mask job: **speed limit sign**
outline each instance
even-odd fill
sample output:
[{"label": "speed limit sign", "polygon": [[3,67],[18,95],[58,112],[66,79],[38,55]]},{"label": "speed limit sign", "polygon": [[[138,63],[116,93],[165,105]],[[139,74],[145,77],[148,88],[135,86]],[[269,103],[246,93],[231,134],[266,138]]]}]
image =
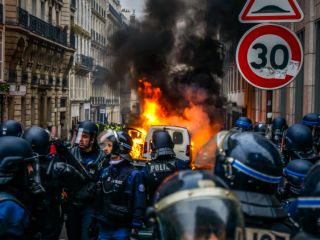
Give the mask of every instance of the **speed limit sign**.
[{"label": "speed limit sign", "polygon": [[303,61],[303,52],[301,44],[299,40],[293,32],[282,26],[273,24],[260,24],[249,30],[242,38],[239,43],[236,56],[238,69],[246,81],[257,88],[270,90],[273,89],[278,89],[285,86],[295,79],[301,68]]}]

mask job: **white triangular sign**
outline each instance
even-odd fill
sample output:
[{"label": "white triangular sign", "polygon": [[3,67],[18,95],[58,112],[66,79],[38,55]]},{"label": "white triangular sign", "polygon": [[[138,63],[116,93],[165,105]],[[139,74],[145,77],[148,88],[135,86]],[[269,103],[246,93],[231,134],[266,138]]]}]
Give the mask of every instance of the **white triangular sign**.
[{"label": "white triangular sign", "polygon": [[263,22],[298,22],[303,20],[304,15],[296,0],[247,0],[246,4],[239,16],[240,22],[248,23],[252,23],[254,22],[258,23]]}]

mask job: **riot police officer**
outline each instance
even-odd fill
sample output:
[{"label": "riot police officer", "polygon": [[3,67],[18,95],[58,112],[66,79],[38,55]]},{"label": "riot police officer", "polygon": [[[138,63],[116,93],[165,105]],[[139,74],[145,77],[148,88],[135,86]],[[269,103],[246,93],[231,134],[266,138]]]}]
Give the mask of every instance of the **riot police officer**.
[{"label": "riot police officer", "polygon": [[36,164],[36,157],[33,153],[31,147],[28,142],[21,138],[10,136],[5,136],[0,138],[0,223],[0,239],[31,239],[31,233],[30,229],[31,221],[30,207],[31,201],[31,195],[37,194],[39,189],[42,189],[41,183],[35,177],[39,176],[35,168]]},{"label": "riot police officer", "polygon": [[288,127],[285,119],[281,117],[276,117],[272,122],[272,130],[271,139],[274,144],[282,151],[283,140],[285,131]]},{"label": "riot police officer", "polygon": [[14,120],[7,120],[0,124],[0,137],[3,136],[12,136],[21,137],[23,131],[21,123],[18,122]]},{"label": "riot police officer", "polygon": [[240,131],[238,132],[251,131],[252,129],[252,125],[253,127],[252,123],[251,119],[250,119],[247,117],[239,117],[236,121],[235,123],[235,127],[230,130],[235,131]]},{"label": "riot police officer", "polygon": [[275,195],[282,178],[282,161],[278,150],[269,140],[257,134],[245,132],[243,133],[231,133],[222,139],[223,143],[217,143],[220,148],[217,156],[216,173],[223,178],[240,199],[242,210],[244,214],[246,225],[246,233],[247,239],[255,239],[255,236],[260,236],[260,239],[272,239],[275,237],[283,237],[288,240],[297,230],[288,217],[287,213],[282,209],[280,202],[276,199]]},{"label": "riot police officer", "polygon": [[295,159],[290,161],[283,171],[284,177],[284,183],[283,187],[279,190],[279,196],[282,201],[282,205],[287,212],[288,212],[290,216],[294,221],[298,222],[298,215],[296,205],[296,200],[301,194],[303,190],[303,182],[306,175],[313,165],[311,162],[303,159]]},{"label": "riot police officer", "polygon": [[228,186],[219,178],[212,175],[204,171],[180,171],[169,177],[160,186],[157,191],[154,207],[148,210],[148,217],[150,222],[155,224],[155,233],[159,239],[165,240],[168,239],[192,239],[196,240],[207,239],[216,239],[237,240],[244,239],[243,232],[244,223],[239,201],[232,192],[228,190]]},{"label": "riot police officer", "polygon": [[58,160],[54,154],[50,154],[50,135],[42,128],[35,126],[29,128],[23,133],[22,137],[29,142],[32,147],[32,150],[38,155],[40,168],[40,175],[42,184],[45,190],[44,196],[40,199],[35,199],[33,203],[33,210],[32,208],[33,215],[36,220],[35,226],[41,235],[41,239],[52,240],[58,239],[63,225],[63,217],[60,206],[60,197],[63,185],[60,178],[54,172],[58,168],[57,164]]},{"label": "riot police officer", "polygon": [[164,130],[153,132],[151,144],[152,153],[151,154],[152,160],[146,163],[146,165],[142,170],[145,180],[147,184],[147,191],[149,202],[153,199],[154,192],[164,179],[173,173],[178,170],[188,169],[188,162],[182,160],[175,157],[174,148],[174,144],[168,132]]},{"label": "riot police officer", "polygon": [[126,133],[121,131],[117,132],[114,131],[114,135],[109,137],[113,143],[111,154],[110,166],[104,169],[101,178],[101,186],[100,199],[101,201],[97,210],[97,217],[100,227],[99,240],[109,240],[113,239],[122,240],[128,239],[129,237],[136,238],[138,234],[138,229],[142,228],[145,219],[146,197],[145,187],[142,175],[130,162],[131,158],[129,154],[132,146],[132,138]]},{"label": "riot police officer", "polygon": [[97,137],[98,129],[95,123],[90,121],[85,121],[80,123],[77,130],[76,145],[71,149],[71,153],[75,160],[68,163],[75,167],[75,168],[86,176],[86,181],[79,190],[69,192],[68,197],[67,217],[66,224],[67,234],[69,240],[85,240],[89,239],[89,233],[88,229],[92,225],[95,206],[95,195],[94,191],[96,183],[99,179],[100,174],[105,160],[105,155],[103,151],[99,149],[96,137]]},{"label": "riot police officer", "polygon": [[288,129],[285,136],[284,142],[285,144],[283,152],[285,159],[286,162],[288,162],[292,159],[305,159],[310,161],[313,163],[320,159],[314,150],[313,145],[313,139],[312,134],[309,128],[301,124],[295,124],[288,128]]},{"label": "riot police officer", "polygon": [[302,230],[293,240],[315,239],[319,239],[320,237],[319,219],[320,215],[320,197],[319,199],[320,193],[320,163],[316,163],[311,169],[308,173],[305,179],[304,185],[305,187],[302,196],[298,198],[297,204],[299,211],[299,218]]}]

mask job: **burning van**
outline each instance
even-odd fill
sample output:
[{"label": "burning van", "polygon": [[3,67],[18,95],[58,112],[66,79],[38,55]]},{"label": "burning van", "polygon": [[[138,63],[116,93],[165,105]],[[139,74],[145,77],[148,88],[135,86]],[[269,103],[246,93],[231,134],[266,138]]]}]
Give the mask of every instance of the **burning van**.
[{"label": "burning van", "polygon": [[163,130],[167,131],[170,135],[173,141],[174,145],[174,151],[176,155],[176,157],[182,160],[191,162],[192,153],[191,152],[192,148],[191,147],[191,141],[189,132],[187,128],[174,126],[158,125],[154,126],[151,126],[148,131],[145,139],[144,148],[144,152],[143,157],[149,159],[151,158],[151,141],[153,133],[157,131]]}]

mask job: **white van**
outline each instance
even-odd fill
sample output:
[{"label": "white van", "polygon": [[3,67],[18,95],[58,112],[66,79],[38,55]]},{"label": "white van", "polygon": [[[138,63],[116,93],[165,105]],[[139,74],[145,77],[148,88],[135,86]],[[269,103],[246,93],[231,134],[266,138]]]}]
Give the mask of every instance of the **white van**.
[{"label": "white van", "polygon": [[151,157],[151,146],[150,142],[152,138],[153,133],[160,130],[164,130],[168,132],[170,135],[173,141],[174,145],[174,151],[176,155],[176,157],[182,160],[189,161],[191,161],[192,154],[191,151],[191,140],[190,135],[187,129],[188,128],[173,126],[161,125],[157,125],[155,126],[151,126],[148,131],[147,134],[144,145],[144,152],[143,157],[146,158],[150,159]]}]

